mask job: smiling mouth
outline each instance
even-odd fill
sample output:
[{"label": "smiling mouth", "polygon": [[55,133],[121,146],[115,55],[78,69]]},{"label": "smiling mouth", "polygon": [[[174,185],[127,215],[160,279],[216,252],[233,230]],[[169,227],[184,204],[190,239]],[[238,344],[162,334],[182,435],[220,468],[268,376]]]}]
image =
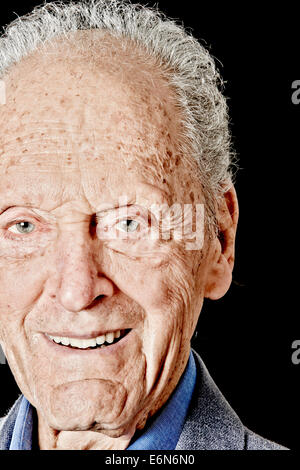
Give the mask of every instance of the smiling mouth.
[{"label": "smiling mouth", "polygon": [[46,335],[50,340],[58,345],[74,349],[89,350],[94,349],[105,348],[117,343],[127,335],[132,329],[126,329],[124,330],[119,330],[108,332],[107,333],[93,338],[87,339],[83,339],[68,337],[57,336],[46,334]]}]

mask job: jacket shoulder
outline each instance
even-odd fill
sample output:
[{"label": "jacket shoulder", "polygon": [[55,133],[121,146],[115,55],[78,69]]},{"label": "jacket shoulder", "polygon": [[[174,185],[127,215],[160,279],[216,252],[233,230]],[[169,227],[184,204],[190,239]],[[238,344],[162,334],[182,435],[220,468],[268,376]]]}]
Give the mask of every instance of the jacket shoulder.
[{"label": "jacket shoulder", "polygon": [[199,355],[193,349],[193,354],[197,370],[196,383],[189,409],[183,429],[176,447],[177,450],[283,450],[287,448],[270,441],[254,433],[245,427],[235,412],[231,407],[214,382]]},{"label": "jacket shoulder", "polygon": [[289,449],[281,445],[269,440],[262,437],[249,430],[245,427],[245,449],[248,450],[289,450]]}]

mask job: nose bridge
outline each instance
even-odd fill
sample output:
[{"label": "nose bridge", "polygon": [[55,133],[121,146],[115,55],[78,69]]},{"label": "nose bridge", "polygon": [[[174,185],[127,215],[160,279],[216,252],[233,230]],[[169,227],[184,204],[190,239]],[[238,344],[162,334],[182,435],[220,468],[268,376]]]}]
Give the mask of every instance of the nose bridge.
[{"label": "nose bridge", "polygon": [[84,236],[83,230],[76,233],[68,231],[61,236],[57,256],[57,266],[59,298],[64,307],[73,311],[79,311],[89,304],[95,297],[95,284],[98,276],[96,264],[92,251],[91,244],[87,236]]}]

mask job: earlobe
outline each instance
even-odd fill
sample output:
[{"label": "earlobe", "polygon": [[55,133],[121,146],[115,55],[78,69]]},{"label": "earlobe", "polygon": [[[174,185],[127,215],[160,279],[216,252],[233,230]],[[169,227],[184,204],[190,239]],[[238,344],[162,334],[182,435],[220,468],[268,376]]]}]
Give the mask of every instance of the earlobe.
[{"label": "earlobe", "polygon": [[210,270],[207,281],[205,289],[205,297],[213,300],[217,300],[224,296],[231,284],[232,278],[232,270],[228,262],[225,257],[221,254],[217,262]]},{"label": "earlobe", "polygon": [[232,272],[234,263],[235,240],[238,218],[238,204],[235,190],[233,185],[222,197],[218,202],[217,213],[217,217],[219,228],[219,234],[214,240],[211,249],[211,256],[210,263],[205,290],[205,297],[215,300],[219,299],[226,293],[230,286],[232,279]]}]

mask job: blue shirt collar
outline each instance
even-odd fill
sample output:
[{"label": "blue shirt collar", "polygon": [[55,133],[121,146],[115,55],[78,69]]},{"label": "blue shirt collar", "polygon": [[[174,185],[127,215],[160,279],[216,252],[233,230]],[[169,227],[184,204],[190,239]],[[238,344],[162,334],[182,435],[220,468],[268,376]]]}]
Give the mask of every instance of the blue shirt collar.
[{"label": "blue shirt collar", "polygon": [[[168,400],[161,410],[154,416],[154,420],[143,430],[141,435],[130,444],[127,450],[174,450],[180,437],[194,389],[196,380],[196,367],[193,355],[191,350],[187,366],[177,386]],[[10,450],[32,450],[33,421],[34,409],[23,395],[17,416],[14,427],[10,446]]]},{"label": "blue shirt collar", "polygon": [[31,450],[32,448],[33,417],[34,410],[32,406],[23,395],[20,405],[14,427],[9,450]]}]

